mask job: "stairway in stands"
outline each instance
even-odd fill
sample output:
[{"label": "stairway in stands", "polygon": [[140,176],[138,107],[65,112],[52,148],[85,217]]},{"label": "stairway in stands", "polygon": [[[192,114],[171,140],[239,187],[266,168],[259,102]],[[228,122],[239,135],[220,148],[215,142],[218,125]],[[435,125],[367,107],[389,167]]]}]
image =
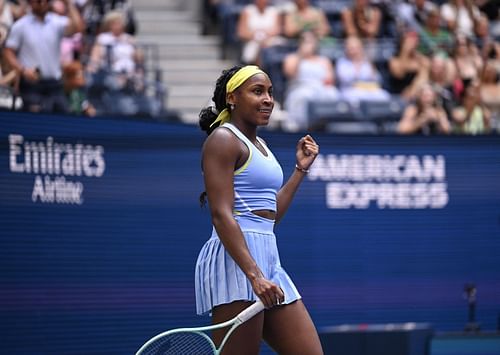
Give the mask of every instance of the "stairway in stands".
[{"label": "stairway in stands", "polygon": [[137,39],[139,43],[149,43],[158,45],[160,59],[159,64],[163,73],[163,81],[168,91],[166,107],[179,112],[183,122],[193,124],[197,123],[199,110],[206,105],[212,96],[215,81],[223,69],[232,66],[232,61],[220,60],[219,39],[215,36],[202,36],[198,10],[196,6],[201,2],[196,0],[132,0],[138,26]]}]

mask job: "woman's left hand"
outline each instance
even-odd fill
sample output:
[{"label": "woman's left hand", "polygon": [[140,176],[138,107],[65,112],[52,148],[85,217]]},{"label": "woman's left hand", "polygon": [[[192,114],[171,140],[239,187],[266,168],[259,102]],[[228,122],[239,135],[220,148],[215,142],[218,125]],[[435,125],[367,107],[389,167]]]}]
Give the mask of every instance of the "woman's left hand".
[{"label": "woman's left hand", "polygon": [[296,159],[298,167],[303,169],[308,170],[314,161],[316,157],[319,153],[319,146],[310,135],[306,135],[300,139],[297,145]]}]

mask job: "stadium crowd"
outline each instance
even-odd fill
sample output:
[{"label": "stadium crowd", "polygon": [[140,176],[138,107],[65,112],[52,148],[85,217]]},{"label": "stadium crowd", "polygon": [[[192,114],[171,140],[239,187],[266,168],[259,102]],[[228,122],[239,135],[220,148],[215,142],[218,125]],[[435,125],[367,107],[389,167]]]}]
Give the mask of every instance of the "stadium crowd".
[{"label": "stadium crowd", "polygon": [[117,114],[122,115],[153,114],[155,105],[146,93],[145,69],[143,51],[134,38],[136,26],[132,8],[127,0],[20,0],[14,1],[0,0],[0,27],[2,31],[1,91],[3,108],[20,109],[31,112],[65,113],[92,116],[100,114]]},{"label": "stadium crowd", "polygon": [[[269,72],[274,83],[276,100],[286,112],[280,126],[291,131],[318,128],[336,131],[334,124],[341,120],[356,121],[354,126],[362,132],[367,129],[367,118],[374,118],[379,122],[392,119],[392,131],[404,134],[482,134],[500,131],[500,14],[498,1],[476,0],[453,0],[445,1],[411,0],[404,1],[364,0],[341,1],[325,0],[233,0],[213,0],[211,4],[223,31],[225,45],[241,50],[240,62],[259,65]],[[234,33],[233,39],[226,33]],[[372,115],[375,106],[379,109]]]},{"label": "stadium crowd", "polygon": [[[212,17],[225,48],[236,49],[238,62],[260,65],[273,79],[279,128],[290,131],[317,129],[335,132],[397,132],[403,134],[483,134],[500,132],[500,13],[498,0],[398,0],[203,0],[204,17]],[[0,79],[0,106],[9,109],[21,109],[33,112],[59,112],[92,116],[103,114],[136,115],[156,115],[162,106],[149,96],[144,53],[134,37],[137,26],[129,0],[0,0],[0,37],[2,48]],[[160,77],[153,86],[162,93]]]}]

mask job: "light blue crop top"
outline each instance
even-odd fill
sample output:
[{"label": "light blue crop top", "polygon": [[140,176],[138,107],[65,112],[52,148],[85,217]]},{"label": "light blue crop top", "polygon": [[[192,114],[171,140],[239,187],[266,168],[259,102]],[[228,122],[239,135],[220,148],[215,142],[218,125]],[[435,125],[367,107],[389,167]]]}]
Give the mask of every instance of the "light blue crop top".
[{"label": "light blue crop top", "polygon": [[283,181],[283,172],[280,165],[272,153],[262,141],[260,138],[257,138],[267,153],[267,157],[235,126],[230,123],[226,123],[222,126],[231,130],[249,149],[249,155],[247,161],[239,168],[234,173],[234,191],[235,195],[234,208],[235,215],[241,214],[256,210],[268,210],[277,211],[276,199],[278,190],[281,188]]}]

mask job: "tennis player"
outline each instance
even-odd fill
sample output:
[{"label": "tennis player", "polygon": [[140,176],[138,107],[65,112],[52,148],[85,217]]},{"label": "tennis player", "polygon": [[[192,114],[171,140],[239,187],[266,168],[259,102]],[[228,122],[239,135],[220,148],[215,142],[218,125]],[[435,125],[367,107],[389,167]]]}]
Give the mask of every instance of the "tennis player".
[{"label": "tennis player", "polygon": [[[321,344],[313,323],[294,284],[281,265],[273,229],[286,212],[299,186],[319,152],[319,147],[310,135],[306,135],[299,140],[296,149],[296,167],[287,182],[283,186],[283,173],[281,167],[264,141],[257,136],[257,128],[268,124],[274,105],[272,84],[267,74],[255,66],[237,66],[223,72],[217,81],[212,100],[215,105],[203,109],[200,113],[200,126],[208,135],[202,150],[202,167],[206,191],[200,197],[203,203],[207,196],[214,228],[211,237],[203,246],[196,264],[195,286],[198,315],[211,312],[213,324],[230,319],[259,298],[267,306],[265,310],[241,326],[230,338],[223,350],[223,354],[258,354],[262,338],[279,354],[323,354]],[[213,339],[217,345],[223,337],[224,330],[213,332]]]}]

